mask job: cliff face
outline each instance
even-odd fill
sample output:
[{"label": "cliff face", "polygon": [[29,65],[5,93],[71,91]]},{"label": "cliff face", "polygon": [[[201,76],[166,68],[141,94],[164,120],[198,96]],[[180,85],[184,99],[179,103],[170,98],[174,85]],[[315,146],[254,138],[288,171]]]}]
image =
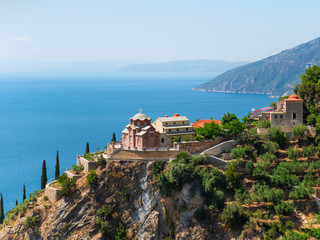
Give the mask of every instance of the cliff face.
[{"label": "cliff face", "polygon": [[218,76],[210,81],[196,87],[194,90],[203,91],[220,92],[243,93],[271,94],[276,95],[291,94],[296,84],[300,83],[300,77],[304,72],[306,67],[313,65],[320,65],[320,37],[311,41],[281,52],[280,53],[252,63],[232,69]]},{"label": "cliff face", "polygon": [[[115,230],[120,222],[125,226],[127,239],[162,239],[166,237],[170,239],[215,239],[220,229],[221,235],[220,239],[229,239],[221,228],[216,226],[211,219],[199,220],[196,216],[205,207],[204,200],[200,193],[198,183],[185,184],[182,190],[167,198],[161,197],[158,187],[152,181],[152,162],[110,162],[105,168],[97,170],[99,180],[97,186],[87,186],[85,177],[78,180],[76,189],[71,197],[64,198],[53,204],[43,200],[43,195],[38,198],[36,203],[30,206],[26,213],[8,226],[4,226],[0,233],[0,239],[104,239],[96,224],[98,209],[108,204],[113,210],[112,215],[109,222],[113,231],[107,239],[113,239]],[[28,216],[36,216],[40,221],[31,228],[26,227],[25,223]]]}]

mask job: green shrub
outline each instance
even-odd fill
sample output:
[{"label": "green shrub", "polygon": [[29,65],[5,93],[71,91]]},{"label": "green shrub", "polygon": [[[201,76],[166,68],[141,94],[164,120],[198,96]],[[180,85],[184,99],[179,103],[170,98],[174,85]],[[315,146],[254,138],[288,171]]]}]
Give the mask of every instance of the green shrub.
[{"label": "green shrub", "polygon": [[48,197],[46,196],[44,196],[43,199],[43,201],[48,201]]},{"label": "green shrub", "polygon": [[194,139],[194,137],[190,135],[186,135],[182,137],[182,141],[193,141]]},{"label": "green shrub", "polygon": [[283,215],[288,216],[292,214],[293,214],[295,207],[294,208],[294,204],[295,203],[287,201],[289,202],[282,202],[274,206],[274,208],[277,214],[279,215]]},{"label": "green shrub", "polygon": [[204,137],[199,135],[198,135],[194,137],[195,142],[196,141],[200,141],[204,139]]},{"label": "green shrub", "polygon": [[25,229],[31,229],[35,227],[40,223],[40,219],[36,216],[30,217],[32,216],[28,216],[24,222],[23,225]]},{"label": "green shrub", "polygon": [[172,138],[172,142],[180,142],[181,141],[180,138],[181,137],[175,136]]},{"label": "green shrub", "polygon": [[163,171],[166,163],[164,160],[158,159],[160,160],[155,160],[157,161],[153,162],[152,167],[154,175],[157,176]]},{"label": "green shrub", "polygon": [[128,239],[126,237],[126,231],[122,223],[120,221],[119,224],[116,230],[115,235],[115,240],[124,240]]},{"label": "green shrub", "polygon": [[98,179],[95,170],[90,170],[90,171],[86,177],[87,183],[87,184],[92,185],[96,184]]},{"label": "green shrub", "polygon": [[228,163],[226,169],[225,174],[226,180],[229,185],[234,188],[238,188],[241,184],[241,180],[240,176],[236,167],[233,163]]},{"label": "green shrub", "polygon": [[254,170],[254,164],[252,160],[248,162],[247,161],[246,166],[247,174],[252,175]]},{"label": "green shrub", "polygon": [[226,207],[223,211],[221,216],[221,220],[231,229],[237,229],[242,227],[249,219],[248,215],[247,213],[239,203],[235,202],[234,202],[230,204],[226,206]]},{"label": "green shrub", "polygon": [[279,127],[270,127],[272,128],[268,128],[268,135],[271,140],[277,142],[280,148],[283,148],[285,146],[286,138],[285,133],[281,131],[281,128]]},{"label": "green shrub", "polygon": [[278,143],[277,142],[269,141],[265,141],[262,145],[262,146],[266,152],[267,151],[269,153],[273,153],[280,149],[280,147]]},{"label": "green shrub", "polygon": [[258,122],[257,127],[258,128],[269,128],[271,125],[270,120],[266,119],[265,120]]},{"label": "green shrub", "polygon": [[288,158],[292,160],[295,160],[300,157],[301,154],[299,149],[294,149],[293,147],[289,147],[287,151],[286,152]]},{"label": "green shrub", "polygon": [[112,227],[110,223],[109,222],[111,219],[111,215],[113,211],[113,210],[110,205],[104,205],[102,208],[98,209],[97,213],[98,217],[97,216],[96,224],[98,228],[105,238],[106,237],[110,237],[112,233]]},{"label": "green shrub", "polygon": [[68,178],[66,174],[62,174],[58,179],[58,181],[61,186],[61,190],[59,192],[61,196],[70,196],[72,194],[72,190],[75,186],[75,180],[73,179]]},{"label": "green shrub", "polygon": [[129,195],[127,191],[125,190],[121,190],[123,191],[119,191],[118,194],[122,202],[124,202],[128,200]]},{"label": "green shrub", "polygon": [[97,162],[97,165],[102,167],[106,166],[106,159],[102,157],[104,156],[100,155]]},{"label": "green shrub", "polygon": [[84,170],[84,166],[81,164],[79,165],[73,165],[72,167],[72,171],[73,171],[77,174],[78,174]]}]

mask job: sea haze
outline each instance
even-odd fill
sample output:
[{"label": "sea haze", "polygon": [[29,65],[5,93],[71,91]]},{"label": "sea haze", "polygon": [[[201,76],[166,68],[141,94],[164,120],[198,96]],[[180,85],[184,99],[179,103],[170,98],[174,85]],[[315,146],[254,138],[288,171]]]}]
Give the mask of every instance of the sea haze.
[{"label": "sea haze", "polygon": [[87,75],[77,76],[17,76],[9,75],[0,77],[0,113],[0,147],[1,151],[0,160],[0,191],[4,197],[5,212],[15,206],[15,200],[22,201],[22,191],[23,183],[26,183],[27,195],[40,188],[41,166],[44,158],[47,162],[48,180],[53,180],[56,151],[59,150],[61,172],[75,164],[76,164],[76,155],[84,153],[86,141],[90,143],[90,150],[95,151],[98,147],[102,149],[110,140],[114,131],[119,141],[121,137],[121,132],[129,122],[129,118],[136,114],[140,109],[154,121],[157,117],[179,113],[188,117],[192,122],[198,119],[220,119],[226,111],[232,112],[242,117],[253,108],[268,106],[272,100],[265,95],[253,95],[197,92],[190,89],[195,86],[207,81],[214,77],[210,74],[149,74],[134,74],[119,73],[100,76],[91,76]]}]

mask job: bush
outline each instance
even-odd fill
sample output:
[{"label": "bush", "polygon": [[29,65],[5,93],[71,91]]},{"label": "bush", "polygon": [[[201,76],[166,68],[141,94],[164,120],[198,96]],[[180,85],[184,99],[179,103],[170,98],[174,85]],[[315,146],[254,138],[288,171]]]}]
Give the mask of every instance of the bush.
[{"label": "bush", "polygon": [[196,135],[195,140],[201,140],[201,136],[203,140],[204,139],[212,139],[218,136],[222,135],[222,131],[220,125],[217,124],[213,122],[209,123],[205,123],[204,127],[202,128],[196,128],[195,131],[197,133],[197,137]]},{"label": "bush", "polygon": [[35,227],[40,223],[40,219],[36,216],[30,217],[32,216],[28,216],[24,222],[23,225],[25,229],[31,229]]},{"label": "bush", "polygon": [[283,215],[288,216],[292,214],[293,214],[295,207],[294,208],[294,204],[295,203],[287,201],[289,202],[282,202],[274,206],[274,208],[277,214],[279,215]]},{"label": "bush", "polygon": [[198,135],[194,137],[195,142],[196,141],[200,141],[204,139],[204,137],[200,135]]},{"label": "bush", "polygon": [[186,135],[182,137],[182,141],[193,141],[194,139],[194,137],[190,135]]},{"label": "bush", "polygon": [[282,148],[285,146],[286,138],[285,133],[281,131],[281,128],[279,127],[270,127],[272,128],[268,128],[268,135],[270,139],[276,142],[277,142],[281,149]]},{"label": "bush", "polygon": [[254,164],[252,160],[248,162],[247,161],[246,166],[247,174],[252,175],[254,170]]},{"label": "bush", "polygon": [[269,128],[271,125],[270,120],[264,119],[266,120],[261,121],[257,124],[257,128]]},{"label": "bush", "polygon": [[160,160],[155,160],[157,161],[153,162],[152,167],[154,175],[157,176],[163,171],[166,163],[164,160],[158,159]]},{"label": "bush", "polygon": [[236,167],[235,166],[233,163],[228,163],[226,169],[225,174],[226,180],[230,186],[234,188],[238,188],[241,184],[241,179]]},{"label": "bush", "polygon": [[102,157],[104,156],[100,155],[100,157],[98,159],[97,164],[98,166],[102,166],[102,167],[106,166],[106,159]]},{"label": "bush", "polygon": [[48,197],[46,196],[44,196],[43,199],[43,201],[48,201]]},{"label": "bush", "polygon": [[305,125],[300,124],[295,126],[294,126],[292,130],[292,137],[290,138],[299,140],[299,142],[308,140],[309,130]]},{"label": "bush", "polygon": [[78,174],[84,170],[84,166],[81,164],[79,165],[73,165],[72,167],[72,171],[73,171],[77,174]]},{"label": "bush", "polygon": [[120,221],[119,224],[116,230],[115,235],[115,240],[126,240],[126,231],[122,223]]},{"label": "bush", "polygon": [[287,151],[286,152],[288,158],[292,160],[295,160],[300,157],[301,154],[299,149],[294,149],[293,147],[289,147]]},{"label": "bush", "polygon": [[68,178],[66,174],[62,174],[58,179],[58,183],[61,185],[62,189],[59,192],[61,196],[70,196],[72,194],[72,190],[74,186],[75,188],[75,180]]},{"label": "bush", "polygon": [[180,138],[181,137],[175,136],[172,138],[172,142],[180,142],[181,141]]},{"label": "bush", "polygon": [[262,145],[262,146],[266,152],[267,151],[269,153],[273,153],[280,149],[280,147],[278,143],[277,142],[269,141],[265,141]]},{"label": "bush", "polygon": [[111,215],[113,211],[113,210],[110,205],[104,205],[102,208],[98,209],[97,213],[98,217],[97,216],[96,224],[100,231],[103,235],[105,237],[110,237],[110,236],[112,232],[112,227],[110,223],[109,222],[111,219]]},{"label": "bush", "polygon": [[125,190],[121,190],[123,191],[119,191],[118,193],[121,200],[123,202],[127,201],[129,196],[128,192]]},{"label": "bush", "polygon": [[227,205],[225,209],[223,211],[221,216],[221,220],[231,229],[235,229],[240,228],[249,220],[248,214],[247,213],[239,203],[235,202],[234,202],[229,205]]},{"label": "bush", "polygon": [[90,170],[90,171],[86,177],[87,182],[89,185],[93,185],[96,184],[98,179],[97,180],[97,175],[95,171],[96,170]]}]

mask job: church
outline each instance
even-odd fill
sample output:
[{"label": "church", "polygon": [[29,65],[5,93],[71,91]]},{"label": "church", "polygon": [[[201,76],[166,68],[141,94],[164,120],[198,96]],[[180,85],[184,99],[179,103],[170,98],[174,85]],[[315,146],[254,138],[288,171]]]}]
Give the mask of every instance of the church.
[{"label": "church", "polygon": [[130,122],[122,132],[122,144],[123,148],[127,149],[138,150],[142,150],[148,148],[155,148],[160,146],[160,133],[156,132],[154,127],[151,122],[151,118],[148,117],[140,111],[141,112],[130,118]]}]

